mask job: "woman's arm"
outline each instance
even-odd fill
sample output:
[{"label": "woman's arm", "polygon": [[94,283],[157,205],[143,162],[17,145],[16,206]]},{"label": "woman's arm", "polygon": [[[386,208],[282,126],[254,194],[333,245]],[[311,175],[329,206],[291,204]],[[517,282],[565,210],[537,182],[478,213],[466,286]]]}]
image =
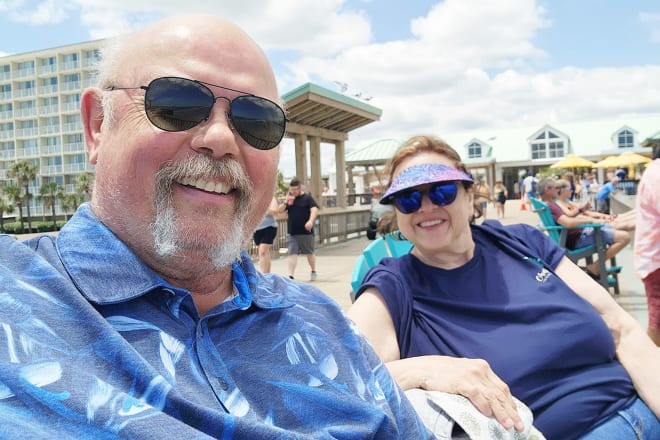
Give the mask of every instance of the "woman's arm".
[{"label": "woman's arm", "polygon": [[347,312],[348,317],[354,321],[362,333],[371,344],[398,384],[404,391],[413,388],[442,391],[462,395],[468,398],[480,412],[487,416],[493,416],[507,429],[514,427],[519,431],[523,430],[524,426],[516,408],[515,403],[508,387],[492,370],[486,361],[479,359],[456,358],[447,356],[431,355],[401,359],[395,328],[385,301],[377,289],[369,288],[363,292]]},{"label": "woman's arm", "polygon": [[574,217],[581,213],[578,209],[563,200],[557,199],[555,202],[566,216],[573,217]]},{"label": "woman's arm", "polygon": [[277,199],[274,197],[273,197],[269,206],[267,210],[267,214],[272,216],[273,215],[277,214],[279,210],[278,208],[279,208]]},{"label": "woman's arm", "polygon": [[657,416],[660,417],[660,377],[657,373],[657,369],[660,364],[660,351],[651,340],[641,326],[632,316],[619,306],[606,289],[592,279],[565,256],[554,271],[563,280],[579,295],[591,304],[601,316],[612,333],[618,359],[631,377],[637,392]]}]

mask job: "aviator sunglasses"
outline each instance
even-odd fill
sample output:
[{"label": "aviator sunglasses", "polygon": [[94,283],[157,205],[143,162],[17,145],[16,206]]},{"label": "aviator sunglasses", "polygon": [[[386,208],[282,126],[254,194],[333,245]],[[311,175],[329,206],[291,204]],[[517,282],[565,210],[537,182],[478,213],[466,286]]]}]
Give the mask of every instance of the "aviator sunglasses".
[{"label": "aviator sunglasses", "polygon": [[[227,115],[231,125],[245,142],[258,150],[271,150],[279,144],[285,134],[286,117],[283,109],[273,101],[238,90],[200,81],[177,77],[163,77],[152,80],[147,86],[127,87],[109,86],[108,91],[141,89],[145,90],[144,105],[146,115],[151,124],[164,131],[173,132],[186,131],[209,119],[212,108],[218,99],[225,99],[229,104],[229,111]],[[208,86],[216,87],[221,89],[244,94],[231,99],[221,96],[215,96]]]},{"label": "aviator sunglasses", "polygon": [[391,196],[394,204],[399,211],[404,214],[410,214],[419,210],[422,203],[423,196],[427,195],[433,204],[440,206],[446,206],[454,202],[456,198],[458,190],[458,184],[454,181],[448,182],[438,182],[421,189],[420,188],[407,190],[396,193]]}]

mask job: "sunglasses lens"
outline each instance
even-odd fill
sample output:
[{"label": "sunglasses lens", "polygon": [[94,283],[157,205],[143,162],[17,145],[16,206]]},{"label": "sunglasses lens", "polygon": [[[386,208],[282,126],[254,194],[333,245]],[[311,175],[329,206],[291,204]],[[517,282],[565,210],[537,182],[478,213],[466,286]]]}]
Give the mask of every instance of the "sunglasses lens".
[{"label": "sunglasses lens", "polygon": [[429,189],[429,197],[434,204],[441,206],[446,206],[454,202],[456,198],[457,194],[457,185],[455,181],[450,183],[444,183],[433,186]]},{"label": "sunglasses lens", "polygon": [[155,126],[163,130],[173,132],[188,130],[207,119],[215,101],[212,92],[202,84],[183,78],[166,77],[156,79],[149,84],[145,97],[145,111],[150,122]]},{"label": "sunglasses lens", "polygon": [[408,191],[394,197],[394,203],[396,207],[400,212],[404,214],[408,214],[412,213],[416,211],[421,207],[422,193],[416,190],[414,191]]},{"label": "sunglasses lens", "polygon": [[[428,195],[432,203],[439,206],[446,206],[454,202],[456,198],[458,190],[458,186],[456,182],[450,182],[448,183],[442,182],[429,187],[428,191]],[[399,211],[404,214],[410,214],[415,212],[420,209],[422,203],[422,199],[426,191],[414,190],[402,192],[401,194],[393,196],[394,204]]]},{"label": "sunglasses lens", "polygon": [[231,101],[229,117],[235,129],[241,137],[250,145],[260,150],[268,150],[278,146],[284,135],[286,118],[283,109],[273,102],[267,99],[255,96],[246,95],[240,96]]}]

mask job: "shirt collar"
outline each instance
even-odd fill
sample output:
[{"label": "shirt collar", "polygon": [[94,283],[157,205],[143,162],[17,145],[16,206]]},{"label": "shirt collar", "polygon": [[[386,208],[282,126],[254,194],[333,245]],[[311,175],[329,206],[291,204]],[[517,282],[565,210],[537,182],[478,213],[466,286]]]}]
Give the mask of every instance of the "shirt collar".
[{"label": "shirt collar", "polygon": [[[140,296],[154,289],[164,287],[180,292],[187,292],[171,285],[139,259],[137,255],[94,215],[89,204],[84,203],[76,212],[61,230],[57,238],[57,249],[64,266],[79,290],[89,301],[100,304],[109,304],[127,301]],[[234,283],[239,294],[232,301],[236,308],[247,309],[253,304],[262,308],[278,308],[289,307],[294,304],[264,285],[265,281],[263,276],[257,272],[248,254],[243,251],[240,260],[232,264]]]}]

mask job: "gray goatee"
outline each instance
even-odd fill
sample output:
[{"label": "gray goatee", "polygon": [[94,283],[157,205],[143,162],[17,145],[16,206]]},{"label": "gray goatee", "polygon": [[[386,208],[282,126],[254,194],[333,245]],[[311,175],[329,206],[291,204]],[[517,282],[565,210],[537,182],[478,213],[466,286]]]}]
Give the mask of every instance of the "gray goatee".
[{"label": "gray goatee", "polygon": [[[254,198],[251,182],[237,162],[230,159],[214,160],[202,155],[196,155],[182,162],[165,164],[156,174],[156,218],[154,223],[150,225],[156,251],[160,257],[175,256],[185,249],[193,249],[206,253],[216,269],[230,266],[240,255],[249,239],[246,235],[245,227],[250,213]],[[232,188],[237,196],[235,204],[235,215],[227,229],[214,238],[203,234],[197,234],[182,229],[178,214],[172,205],[172,184],[177,181],[181,182],[186,178],[210,180],[214,179],[223,181]]]}]

